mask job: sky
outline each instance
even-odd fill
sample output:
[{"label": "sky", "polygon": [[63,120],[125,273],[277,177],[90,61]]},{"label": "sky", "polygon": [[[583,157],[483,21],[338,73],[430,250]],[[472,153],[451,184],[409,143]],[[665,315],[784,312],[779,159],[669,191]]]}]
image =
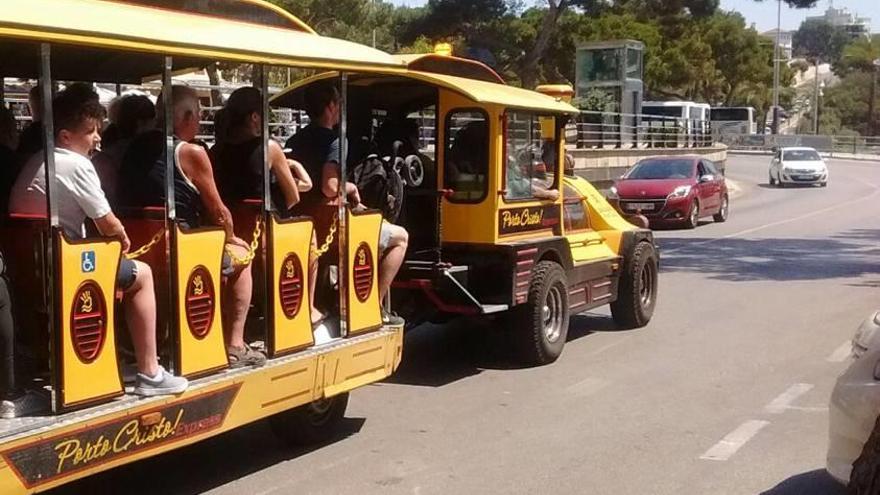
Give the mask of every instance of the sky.
[{"label": "sky", "polygon": [[[721,5],[723,9],[739,11],[745,17],[748,23],[754,23],[759,31],[766,31],[776,27],[777,15],[777,2],[770,0],[766,0],[759,2],[752,0],[721,0]],[[836,8],[844,7],[860,16],[871,18],[873,32],[880,32],[880,0],[834,0],[833,3]],[[820,15],[829,7],[829,0],[820,0],[814,9],[792,9],[783,4],[782,21],[783,29],[795,30],[808,15]],[[391,0],[391,2],[400,5],[417,6],[425,4],[427,0]]]}]

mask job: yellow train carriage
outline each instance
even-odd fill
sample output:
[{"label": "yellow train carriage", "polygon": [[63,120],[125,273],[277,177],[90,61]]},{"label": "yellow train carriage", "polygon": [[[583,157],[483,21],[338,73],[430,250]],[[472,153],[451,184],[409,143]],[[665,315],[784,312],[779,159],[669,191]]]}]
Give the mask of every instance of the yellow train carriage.
[{"label": "yellow train carriage", "polygon": [[[410,241],[405,267],[395,281],[392,304],[411,326],[427,320],[439,322],[458,316],[495,317],[510,334],[524,362],[540,365],[557,359],[565,343],[570,314],[610,304],[615,321],[625,327],[642,327],[650,321],[656,301],[659,255],[650,230],[637,228],[622,218],[588,182],[574,177],[565,152],[564,127],[577,110],[564,100],[569,91],[555,86],[543,88],[553,96],[506,85],[500,76],[484,64],[439,53],[397,56],[407,69],[349,76],[348,128],[354,154],[348,159],[363,187],[369,188],[371,182],[356,173],[378,158],[403,177],[404,186],[388,195],[396,201],[385,213],[409,231]],[[274,106],[298,108],[307,86],[338,76],[328,72],[296,83],[272,100]],[[381,193],[375,206],[385,202]]]},{"label": "yellow train carriage", "polygon": [[[291,440],[314,440],[326,435],[343,416],[350,391],[391,375],[400,362],[403,328],[381,324],[375,267],[358,260],[378,260],[379,216],[372,212],[356,215],[339,208],[339,269],[348,273],[357,268],[360,278],[354,303],[345,276],[339,290],[339,323],[330,339],[315,339],[308,314],[308,270],[304,269],[311,247],[311,218],[282,219],[272,208],[267,187],[257,205],[252,252],[261,273],[252,311],[262,307],[261,317],[249,322],[249,328],[265,341],[269,360],[262,368],[229,369],[220,326],[223,304],[220,291],[224,231],[214,228],[187,230],[177,221],[172,190],[167,190],[166,206],[120,214],[141,257],[155,273],[159,306],[160,357],[175,373],[191,377],[189,390],[179,395],[140,399],[126,393],[124,332],[118,332],[116,270],[123,253],[118,240],[95,238],[74,242],[65,237],[59,225],[52,153],[46,153],[49,215],[5,217],[0,225],[0,243],[10,264],[20,342],[35,363],[34,380],[51,398],[51,412],[13,419],[0,419],[0,494],[13,494],[43,491],[116,466],[178,448],[267,417],[278,434]],[[211,14],[199,11],[199,3],[152,0],[121,2],[93,0],[28,0],[5,10],[0,19],[0,77],[39,79],[46,107],[44,149],[53,150],[50,98],[57,81],[81,81],[138,85],[158,78],[167,89],[174,74],[220,62],[252,63],[262,76],[264,108],[268,108],[267,68],[273,66],[368,72],[404,70],[401,62],[390,55],[352,43],[318,36],[305,23],[260,0],[211,2]],[[170,124],[166,121],[165,137],[170,150]],[[264,151],[269,123],[264,118]]]}]

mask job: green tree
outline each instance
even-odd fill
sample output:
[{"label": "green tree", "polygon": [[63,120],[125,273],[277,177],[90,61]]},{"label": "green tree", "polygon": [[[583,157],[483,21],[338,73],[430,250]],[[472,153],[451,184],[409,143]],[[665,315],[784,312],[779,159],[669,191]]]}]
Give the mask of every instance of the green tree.
[{"label": "green tree", "polygon": [[793,49],[795,54],[806,58],[815,64],[820,62],[835,63],[840,59],[843,49],[849,41],[849,36],[842,27],[834,26],[823,20],[809,20],[802,23],[798,30],[793,34]]},{"label": "green tree", "polygon": [[869,72],[875,70],[874,61],[880,58],[880,35],[875,35],[870,38],[861,37],[845,46],[842,51],[842,55],[834,67],[835,72],[842,77],[854,71]]}]

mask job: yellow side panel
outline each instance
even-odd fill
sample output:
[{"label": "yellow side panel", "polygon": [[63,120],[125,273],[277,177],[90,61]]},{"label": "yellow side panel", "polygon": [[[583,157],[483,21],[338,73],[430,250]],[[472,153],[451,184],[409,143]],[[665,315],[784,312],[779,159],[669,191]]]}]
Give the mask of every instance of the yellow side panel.
[{"label": "yellow side panel", "polygon": [[347,245],[348,255],[348,285],[347,289],[348,312],[348,334],[354,335],[379,328],[382,322],[378,287],[379,253],[378,246],[382,217],[380,213],[353,214],[348,211],[348,241]]},{"label": "yellow side panel", "polygon": [[[61,383],[63,407],[85,404],[123,394],[116,353],[115,330],[115,282],[122,248],[118,241],[69,243],[62,235],[60,239],[62,348]],[[80,330],[74,335],[74,316]],[[90,316],[101,313],[105,316],[101,318]]]},{"label": "yellow side panel", "polygon": [[384,337],[380,341],[372,340],[363,342],[353,346],[344,347],[327,354],[319,356],[319,371],[318,382],[323,384],[323,397],[331,397],[380,380],[392,374],[399,363],[403,344],[403,331],[400,327],[397,331]]},{"label": "yellow side panel", "polygon": [[[309,260],[314,223],[310,220],[280,221],[274,214],[270,220],[270,237],[271,241],[269,259],[270,286],[267,292],[271,294],[272,314],[270,348],[274,356],[313,345],[314,341],[311,324],[310,311],[311,304],[308,290],[310,281]],[[290,297],[300,300],[298,306],[294,310],[290,305]]]},{"label": "yellow side panel", "polygon": [[[176,291],[179,373],[188,377],[203,375],[226,367],[228,363],[222,326],[221,293],[222,289],[221,266],[225,242],[225,234],[223,230],[215,229],[186,233],[176,227],[175,275]],[[202,326],[197,324],[191,325],[187,317],[187,299],[192,304],[199,304],[198,319],[192,321],[203,322],[205,317],[209,323]]]},{"label": "yellow side panel", "polygon": [[437,142],[437,160],[441,189],[444,185],[445,169],[446,125],[448,115],[458,109],[482,109],[488,114],[489,159],[486,197],[479,203],[456,203],[444,198],[441,203],[442,242],[494,243],[496,238],[496,210],[499,200],[499,192],[502,188],[500,169],[497,164],[502,153],[503,141],[501,134],[500,116],[503,109],[497,106],[479,104],[456,93],[446,90],[440,90],[440,115]]},{"label": "yellow side panel", "polygon": [[627,221],[608,203],[606,198],[590,183],[580,177],[567,177],[563,180],[569,185],[576,189],[585,199],[587,203],[590,224],[594,230],[600,233],[607,244],[615,253],[619,253],[622,235],[624,231],[636,230],[636,227]]}]

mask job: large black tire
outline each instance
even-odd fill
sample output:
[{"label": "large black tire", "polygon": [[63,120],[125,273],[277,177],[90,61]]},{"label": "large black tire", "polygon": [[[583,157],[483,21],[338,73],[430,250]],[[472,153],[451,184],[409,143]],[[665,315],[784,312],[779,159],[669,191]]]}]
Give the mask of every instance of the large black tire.
[{"label": "large black tire", "polygon": [[685,226],[689,229],[694,229],[698,226],[700,217],[700,208],[699,201],[695,199],[693,202],[689,211]]},{"label": "large black tire", "polygon": [[655,250],[651,242],[641,242],[635,246],[624,265],[624,271],[621,276],[618,286],[618,296],[616,301],[611,304],[611,310],[614,321],[619,326],[626,329],[641,328],[648,324],[653,314],[656,303],[658,288],[658,263]]},{"label": "large black tire", "polygon": [[860,455],[854,462],[848,486],[848,493],[854,495],[875,495],[880,493],[880,416],[875,422],[874,429],[866,442]]},{"label": "large black tire", "polygon": [[519,356],[523,363],[529,365],[542,365],[554,362],[561,354],[566,342],[569,322],[568,286],[563,268],[557,263],[550,261],[541,261],[535,266],[530,283],[527,302],[512,309],[508,317],[513,329],[515,341]]},{"label": "large black tire", "polygon": [[726,222],[729,214],[729,197],[726,195],[724,195],[721,200],[721,206],[719,212],[714,215],[713,220],[718,223]]},{"label": "large black tire", "polygon": [[348,392],[336,396],[318,401],[279,413],[269,418],[270,427],[277,436],[287,443],[294,446],[303,446],[327,443],[338,435],[340,425],[344,417],[349,398]]}]

